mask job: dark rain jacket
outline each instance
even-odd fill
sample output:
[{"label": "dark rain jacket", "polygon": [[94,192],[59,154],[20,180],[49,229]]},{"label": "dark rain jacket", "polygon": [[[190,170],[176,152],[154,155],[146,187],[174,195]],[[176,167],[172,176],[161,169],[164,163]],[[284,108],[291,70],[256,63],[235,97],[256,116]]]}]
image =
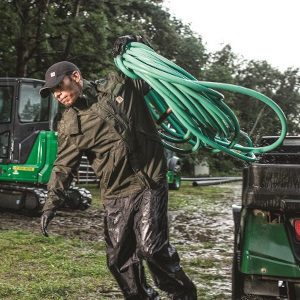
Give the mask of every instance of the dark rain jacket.
[{"label": "dark rain jacket", "polygon": [[48,185],[48,196],[43,210],[56,209],[61,205],[64,198],[64,194],[70,185],[79,167],[82,155],[86,155],[95,173],[100,179],[101,198],[107,200],[121,198],[137,193],[149,188],[154,188],[160,181],[166,177],[167,167],[163,146],[159,136],[154,122],[143,96],[149,91],[149,86],[141,80],[133,80],[119,73],[112,73],[105,78],[94,83],[84,80],[83,89],[74,106],[66,109],[58,126],[58,153]]}]

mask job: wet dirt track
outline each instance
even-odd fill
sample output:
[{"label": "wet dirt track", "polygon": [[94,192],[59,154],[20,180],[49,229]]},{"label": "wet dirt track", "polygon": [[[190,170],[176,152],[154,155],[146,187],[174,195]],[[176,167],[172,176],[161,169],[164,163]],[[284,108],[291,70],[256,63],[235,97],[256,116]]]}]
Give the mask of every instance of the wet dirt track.
[{"label": "wet dirt track", "polygon": [[[194,267],[197,274],[202,274],[198,276],[191,275],[198,289],[202,290],[212,298],[213,294],[218,299],[231,299],[231,268],[234,237],[234,226],[232,212],[232,204],[240,204],[241,200],[241,183],[230,184],[230,189],[228,189],[228,185],[224,184],[219,186],[220,190],[224,189],[224,192],[220,191],[220,193],[211,196],[211,203],[209,200],[199,205],[195,205],[194,210],[190,207],[186,207],[187,212],[185,214],[185,209],[178,212],[171,212],[169,220],[171,232],[175,246],[188,245],[192,251],[180,252],[182,260],[195,260],[200,259],[209,262]],[[208,282],[205,278],[214,278]],[[203,244],[207,244],[207,246],[198,247]]]},{"label": "wet dirt track", "polygon": [[[103,211],[93,208],[91,208],[85,211],[59,211],[56,216],[51,222],[48,229],[50,235],[52,234],[56,234],[64,236],[68,238],[78,238],[87,241],[104,241],[103,232]],[[0,230],[18,230],[36,233],[41,233],[40,228],[40,220],[39,215],[31,216],[13,212],[0,210],[1,217],[0,224]]]},{"label": "wet dirt track", "polygon": [[[210,260],[212,262],[206,265],[200,264],[193,265],[194,273],[190,275],[195,283],[198,290],[202,291],[211,296],[216,295],[215,299],[231,299],[231,260],[233,248],[233,222],[231,205],[240,203],[241,191],[241,182],[218,185],[220,192],[211,196],[211,201],[206,201],[202,202],[200,198],[198,203],[194,200],[188,205],[177,211],[169,211],[169,216],[171,243],[179,249],[179,253],[182,261]],[[103,214],[101,210],[94,208],[84,211],[64,211],[58,212],[57,217],[50,223],[49,230],[49,234],[57,234],[71,238],[78,238],[87,241],[95,241],[99,242],[104,241],[103,234]],[[0,230],[18,230],[36,233],[40,233],[39,216],[28,216],[6,211],[0,211]],[[113,292],[110,299],[123,299],[119,297]],[[208,282],[205,278],[213,278]]]}]

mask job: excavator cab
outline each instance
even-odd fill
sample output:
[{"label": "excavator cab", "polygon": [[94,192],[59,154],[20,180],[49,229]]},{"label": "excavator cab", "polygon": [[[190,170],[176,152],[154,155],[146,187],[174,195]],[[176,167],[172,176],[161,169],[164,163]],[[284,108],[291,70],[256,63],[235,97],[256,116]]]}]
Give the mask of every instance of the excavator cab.
[{"label": "excavator cab", "polygon": [[[44,83],[42,80],[23,78],[0,78],[0,207],[4,208],[32,210],[40,210],[43,206],[45,202],[47,191],[46,186],[49,180],[57,152],[57,131],[56,133],[57,120],[61,107],[51,94],[48,98],[42,98],[38,92]],[[85,189],[72,186],[66,194],[66,205],[71,208],[78,209],[76,208],[85,209],[91,204],[91,194]]]},{"label": "excavator cab", "polygon": [[53,130],[54,120],[58,110],[58,105],[57,101],[52,99],[52,95],[44,99],[39,94],[39,89],[43,86],[43,81],[34,79],[25,79],[5,78],[0,80],[0,163],[5,164],[25,164],[40,131],[46,131]]}]

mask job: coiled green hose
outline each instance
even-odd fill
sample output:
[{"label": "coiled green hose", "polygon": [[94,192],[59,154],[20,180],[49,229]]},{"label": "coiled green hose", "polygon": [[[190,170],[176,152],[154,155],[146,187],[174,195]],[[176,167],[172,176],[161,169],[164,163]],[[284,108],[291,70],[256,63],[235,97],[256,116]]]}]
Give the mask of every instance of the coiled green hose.
[{"label": "coiled green hose", "polygon": [[[287,130],[286,117],[278,105],[272,100],[266,96],[253,90],[229,84],[202,81],[198,81],[190,74],[175,64],[158,54],[147,46],[141,43],[132,42],[127,45],[124,54],[115,58],[115,64],[124,74],[134,79],[143,79],[153,88],[147,95],[145,99],[154,118],[162,128],[159,132],[166,148],[176,152],[187,154],[203,148],[216,152],[222,151],[228,154],[247,161],[256,161],[255,153],[270,151],[280,145],[285,137]],[[280,119],[282,130],[278,139],[273,144],[263,147],[253,147],[251,140],[240,128],[239,123],[234,113],[223,101],[223,95],[213,89],[232,91],[250,96],[263,102],[272,108]],[[242,137],[245,141],[247,146],[243,146],[238,143]],[[182,147],[177,146],[182,143]]]}]

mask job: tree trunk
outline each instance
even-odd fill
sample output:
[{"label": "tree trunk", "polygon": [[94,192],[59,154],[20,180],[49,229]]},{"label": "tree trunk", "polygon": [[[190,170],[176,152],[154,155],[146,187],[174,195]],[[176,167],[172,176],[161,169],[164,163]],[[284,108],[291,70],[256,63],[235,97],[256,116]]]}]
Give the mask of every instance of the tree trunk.
[{"label": "tree trunk", "polygon": [[[64,54],[64,58],[67,59],[69,55],[70,51],[72,45],[73,37],[71,33],[69,33],[65,49]],[[77,0],[74,7],[73,14],[72,12],[72,17],[75,19],[78,15],[80,7],[81,1],[82,0]]]},{"label": "tree trunk", "polygon": [[255,121],[252,128],[249,133],[249,137],[251,137],[253,133],[256,128],[258,123],[261,118],[264,111],[267,105],[265,103],[264,105],[259,112]]}]

